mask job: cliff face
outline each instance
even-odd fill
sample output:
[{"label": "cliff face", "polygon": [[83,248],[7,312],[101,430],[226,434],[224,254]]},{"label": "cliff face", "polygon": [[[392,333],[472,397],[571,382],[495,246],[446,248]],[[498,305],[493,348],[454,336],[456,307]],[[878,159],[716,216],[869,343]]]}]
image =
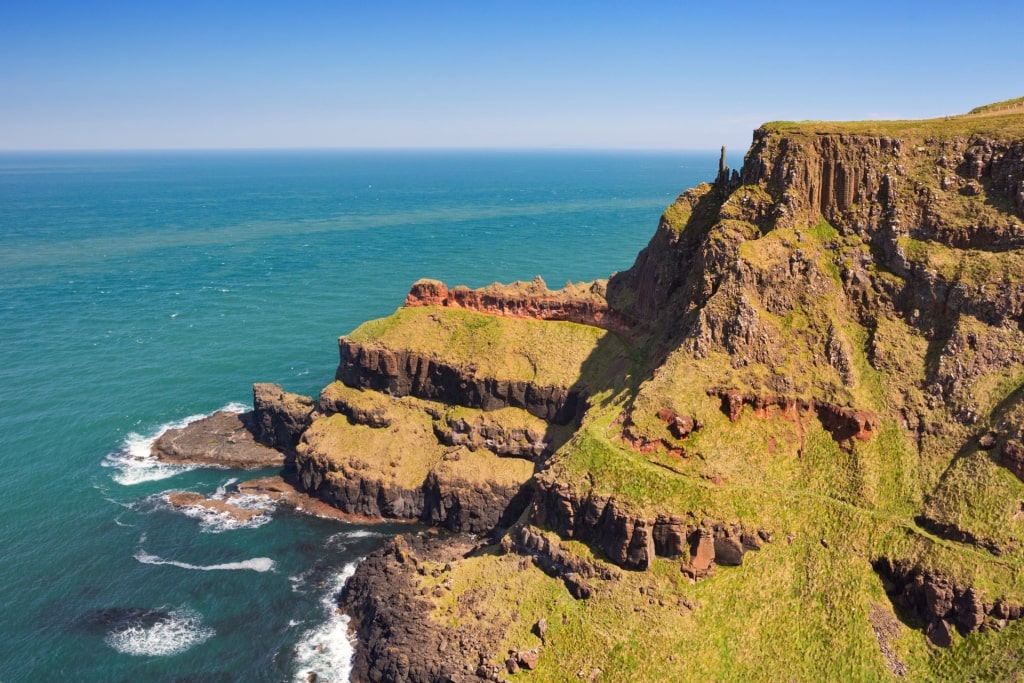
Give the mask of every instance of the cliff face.
[{"label": "cliff face", "polygon": [[[1021,247],[1024,233],[1015,218],[1024,218],[1024,143],[997,139],[983,135],[942,137],[926,136],[918,140],[905,140],[897,137],[835,134],[795,137],[765,127],[756,131],[741,174],[742,183],[762,185],[774,200],[773,217],[775,228],[812,224],[820,215],[836,227],[867,232],[903,228],[914,238],[935,240],[957,248]],[[973,204],[957,198],[982,195],[1002,211],[983,211]]]},{"label": "cliff face", "polygon": [[[758,228],[739,237],[752,240],[774,229],[813,226],[823,219],[843,235],[855,235],[874,249],[877,262],[907,280],[903,303],[932,312],[932,319],[947,313],[939,303],[949,299],[957,283],[940,272],[935,279],[913,259],[900,239],[927,240],[954,250],[982,249],[995,254],[1024,246],[1024,142],[980,135],[943,137],[920,132],[909,138],[835,133],[791,133],[771,126],[756,130],[740,176],[741,187],[721,183],[683,194],[663,219],[655,237],[631,270],[612,278],[609,287],[616,311],[636,321],[649,321],[665,313],[667,305],[696,302],[712,293],[715,280],[729,264],[725,252],[703,239],[717,221],[741,221]],[[1021,316],[1022,289],[1019,280],[993,298],[992,293],[957,292],[964,305],[990,319]],[[633,301],[621,291],[629,288]]]},{"label": "cliff face", "polygon": [[295,465],[299,487],[347,513],[364,516],[414,520],[463,532],[484,533],[509,526],[528,504],[528,483],[534,467],[528,458],[512,457],[494,442],[454,441],[450,425],[473,425],[483,429],[504,446],[519,432],[538,433],[543,422],[512,408],[500,412],[495,420],[488,420],[480,410],[458,409],[411,397],[393,397],[336,383],[324,388],[317,402],[318,418],[303,432],[296,448]]},{"label": "cliff face", "polygon": [[[827,652],[838,642],[874,644],[852,656],[828,661],[829,671],[841,672],[848,661],[868,662],[874,676],[929,676],[898,637],[912,628],[934,645],[951,647],[980,633],[1012,633],[1024,590],[1018,584],[1020,500],[1024,500],[1021,389],[1024,367],[1024,112],[929,121],[855,124],[769,124],[757,131],[740,173],[721,170],[716,181],[683,193],[662,217],[655,235],[628,271],[611,276],[606,289],[557,296],[538,284],[468,290],[423,280],[414,286],[406,306],[432,310],[441,329],[453,309],[509,318],[572,321],[622,333],[626,343],[609,357],[606,337],[578,367],[603,369],[575,382],[497,381],[472,363],[461,366],[439,351],[410,353],[412,342],[384,324],[379,339],[343,339],[338,378],[347,385],[489,410],[516,407],[574,432],[560,448],[541,432],[491,431],[484,421],[439,420],[433,429],[444,444],[478,445],[537,461],[538,470],[526,492],[528,510],[502,539],[500,558],[451,562],[453,585],[475,586],[506,574],[509,555],[524,557],[597,615],[606,608],[668,651],[686,651],[686,642],[644,623],[644,604],[657,624],[680,618],[678,633],[711,632],[726,640],[760,643],[799,630]],[[746,619],[696,599],[687,588],[652,571],[668,564],[689,582],[729,581],[729,590],[701,589],[702,601],[728,603],[739,590]],[[631,646],[566,615],[571,644],[589,638],[596,649]],[[809,680],[821,669],[781,654],[774,643],[769,668]],[[576,675],[610,670],[623,679],[636,673],[609,658],[585,657]],[[645,651],[640,657],[652,680],[689,677]],[[477,674],[487,679],[502,662],[499,654],[463,651],[463,664],[479,659]],[[788,596],[795,609],[757,605],[767,584]],[[696,667],[693,678],[763,676],[747,670]],[[516,605],[526,606],[544,594],[537,579],[519,585]],[[484,618],[484,612],[454,612],[444,612],[463,626]],[[566,661],[580,662],[579,648],[553,645]],[[491,617],[514,633],[518,613]],[[978,671],[964,660],[952,668],[969,676]],[[637,594],[633,572],[651,576]],[[478,589],[455,588],[459,601]],[[728,567],[749,565],[741,579]],[[982,645],[995,658],[1000,645]]]},{"label": "cliff face", "polygon": [[[302,488],[350,513],[413,519],[451,529],[492,535],[496,545],[472,549],[399,539],[360,567],[342,598],[360,628],[355,680],[492,680],[531,667],[542,680],[776,680],[817,680],[824,669],[838,679],[1010,679],[1024,670],[1008,653],[1024,648],[1024,629],[1015,623],[1024,601],[1024,512],[1024,100],[1007,108],[924,122],[768,124],[757,131],[741,170],[683,193],[665,212],[652,239],[629,270],[598,283],[552,292],[540,281],[472,290],[427,280],[415,283],[403,309],[341,337],[337,380],[313,403],[264,387],[256,398],[260,440],[292,454]],[[929,644],[952,648],[948,656],[933,655]]]},{"label": "cliff face", "polygon": [[405,349],[394,349],[379,345],[366,345],[343,338],[338,342],[341,358],[335,378],[352,387],[388,393],[395,396],[410,396],[487,410],[494,410],[509,407],[521,408],[536,416],[555,423],[566,424],[580,414],[586,401],[583,393],[556,386],[537,385],[531,382],[476,376],[472,369],[450,365],[437,359]]}]

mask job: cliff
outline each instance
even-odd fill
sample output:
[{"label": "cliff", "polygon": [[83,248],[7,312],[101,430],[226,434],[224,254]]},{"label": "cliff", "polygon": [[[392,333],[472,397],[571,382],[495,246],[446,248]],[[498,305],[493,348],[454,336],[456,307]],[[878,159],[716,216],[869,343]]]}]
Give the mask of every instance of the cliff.
[{"label": "cliff", "polygon": [[[1024,110],[1013,108],[925,122],[769,124],[756,131],[742,169],[682,194],[663,216],[654,237],[630,270],[610,277],[604,302],[554,305],[546,288],[493,289],[487,294],[420,281],[406,302],[444,316],[455,308],[505,317],[570,320],[615,331],[622,338],[619,359],[580,364],[605,370],[560,388],[587,397],[568,422],[575,434],[539,466],[529,509],[501,544],[506,555],[452,563],[453,589],[460,596],[503,574],[505,557],[520,555],[566,591],[534,675],[630,678],[642,669],[647,680],[772,679],[782,671],[795,680],[814,680],[824,666],[838,678],[923,678],[1015,672],[1002,657],[1023,634],[1013,622],[1021,596],[1019,506],[1023,498],[1019,386],[1024,377],[1022,231],[1024,223]],[[539,578],[518,588],[519,616],[505,616],[509,650],[525,641],[524,626],[547,614],[536,606],[555,589]],[[446,382],[452,392],[422,391],[444,401],[481,407],[510,405],[463,376]],[[447,597],[430,606],[438,624],[479,625],[480,615],[445,607]],[[403,344],[377,338],[398,361],[387,390],[414,393],[401,369]],[[583,570],[586,562],[609,563],[638,574]],[[465,658],[502,665],[500,653],[466,652]],[[557,408],[529,411],[545,420],[570,418]],[[592,625],[607,618],[619,626],[610,632]],[[746,651],[755,668],[729,653]],[[643,642],[621,635],[640,631]]]},{"label": "cliff", "polygon": [[[340,340],[337,379],[315,402],[307,427],[282,431],[304,489],[350,513],[408,518],[484,536],[485,541],[402,539],[375,554],[359,569],[342,598],[360,633],[355,680],[501,680],[525,669],[536,680],[819,680],[823,672],[839,680],[1011,679],[1022,674],[1024,560],[1024,104],[1023,99],[931,121],[769,123],[756,131],[742,168],[683,193],[662,215],[654,235],[630,269],[599,283],[551,291],[541,280],[472,290],[421,279],[394,316],[365,324]],[[294,409],[264,423],[272,434]]]}]

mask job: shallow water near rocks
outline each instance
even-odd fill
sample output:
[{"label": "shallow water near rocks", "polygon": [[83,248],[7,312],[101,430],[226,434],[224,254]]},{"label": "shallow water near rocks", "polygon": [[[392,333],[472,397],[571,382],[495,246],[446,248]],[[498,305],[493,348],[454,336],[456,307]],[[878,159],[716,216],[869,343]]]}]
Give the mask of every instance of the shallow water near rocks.
[{"label": "shallow water near rocks", "polygon": [[312,395],[332,379],[337,359],[336,336],[398,307],[414,279],[432,277],[470,286],[542,276],[552,288],[627,268],[654,231],[661,211],[684,189],[714,176],[718,156],[710,153],[238,153],[0,154],[0,450],[6,480],[0,490],[0,602],[0,680],[149,681],[292,681],[315,669],[325,681],[346,680],[350,653],[346,618],[334,611],[332,599],[358,560],[404,526],[363,527],[268,509],[245,524],[172,507],[164,494],[177,489],[215,495],[239,480],[271,474],[160,465],[148,459],[148,445],[162,430],[229,405],[236,410],[251,402],[251,382],[270,381]]}]

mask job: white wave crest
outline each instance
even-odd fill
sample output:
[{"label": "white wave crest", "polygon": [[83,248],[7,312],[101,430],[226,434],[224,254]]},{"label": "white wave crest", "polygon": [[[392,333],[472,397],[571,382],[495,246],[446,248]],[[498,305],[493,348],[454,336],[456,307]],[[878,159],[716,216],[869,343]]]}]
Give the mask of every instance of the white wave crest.
[{"label": "white wave crest", "polygon": [[345,538],[349,539],[368,538],[378,538],[383,537],[386,535],[379,532],[362,529],[343,532],[339,535]]},{"label": "white wave crest", "polygon": [[222,484],[218,486],[213,497],[222,498],[226,495],[226,491],[228,487],[236,483],[238,479],[233,477],[228,479]]},{"label": "white wave crest", "polygon": [[346,582],[355,573],[356,563],[346,565],[343,569],[332,581],[329,589],[320,600],[325,621],[318,626],[305,632],[295,648],[295,667],[294,680],[298,683],[304,683],[309,680],[309,673],[317,673],[317,680],[336,682],[348,681],[350,677],[354,652],[354,644],[348,633],[349,616],[338,612],[336,601],[337,594],[343,589]]},{"label": "white wave crest", "polygon": [[[183,465],[162,463],[152,455],[151,448],[154,442],[170,429],[179,429],[213,414],[193,414],[180,420],[169,422],[158,427],[153,433],[146,435],[135,432],[128,433],[120,448],[106,455],[101,466],[119,470],[111,477],[116,483],[126,486],[165,479],[198,467],[194,465]],[[245,411],[249,408],[242,403],[232,402],[218,410],[240,413]]]},{"label": "white wave crest", "polygon": [[178,561],[168,560],[147,553],[141,549],[133,556],[137,561],[144,564],[157,565],[168,565],[190,570],[211,571],[249,570],[259,572],[266,572],[274,569],[275,563],[271,558],[259,557],[239,562],[233,562],[211,565],[195,565]]},{"label": "white wave crest", "polygon": [[141,622],[127,625],[111,632],[106,636],[105,641],[109,646],[121,653],[136,656],[167,656],[181,653],[196,645],[206,641],[216,634],[214,630],[203,625],[201,615],[191,610],[184,609],[175,611],[147,626]]}]

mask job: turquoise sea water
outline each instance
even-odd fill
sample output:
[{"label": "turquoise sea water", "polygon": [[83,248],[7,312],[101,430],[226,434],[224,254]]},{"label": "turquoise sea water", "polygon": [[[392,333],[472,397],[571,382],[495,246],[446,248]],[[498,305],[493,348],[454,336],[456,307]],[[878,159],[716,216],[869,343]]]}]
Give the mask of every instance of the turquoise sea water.
[{"label": "turquoise sea water", "polygon": [[313,395],[334,376],[337,336],[397,308],[414,279],[432,277],[472,286],[543,276],[552,288],[627,268],[654,231],[660,212],[682,190],[714,176],[716,155],[708,153],[298,153],[0,154],[0,453],[4,475],[0,496],[0,681],[302,681],[310,669],[335,682],[347,676],[345,621],[329,604],[351,567],[395,527],[362,527],[270,511],[248,527],[233,527],[214,517],[196,518],[169,509],[160,495],[173,489],[210,493],[266,472],[154,468],[141,459],[151,438],[168,425],[224,407],[251,403],[251,382],[270,381]]}]

